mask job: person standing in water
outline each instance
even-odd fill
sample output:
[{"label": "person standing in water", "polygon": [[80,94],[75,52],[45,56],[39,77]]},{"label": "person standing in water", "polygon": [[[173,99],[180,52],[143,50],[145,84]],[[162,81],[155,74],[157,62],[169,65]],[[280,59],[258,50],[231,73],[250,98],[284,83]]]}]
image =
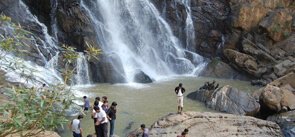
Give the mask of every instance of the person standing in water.
[{"label": "person standing in water", "polygon": [[90,107],[90,102],[88,98],[86,97],[88,96],[84,96],[83,98],[84,102],[83,109],[84,107],[84,111],[88,111]]},{"label": "person standing in water", "polygon": [[107,111],[107,113],[110,123],[110,137],[113,137],[114,133],[115,123],[116,118],[117,108],[116,109],[117,103],[116,102],[112,102],[110,109]]},{"label": "person standing in water", "polygon": [[177,96],[178,108],[178,113],[181,114],[183,110],[183,93],[185,92],[185,88],[182,87],[182,83],[179,83],[179,87],[178,85],[175,89],[175,92]]},{"label": "person standing in water", "polygon": [[73,135],[73,137],[82,137],[82,129],[80,124],[81,122],[82,117],[83,119],[83,115],[79,115],[77,119],[72,120],[70,126],[68,126],[72,129]]}]

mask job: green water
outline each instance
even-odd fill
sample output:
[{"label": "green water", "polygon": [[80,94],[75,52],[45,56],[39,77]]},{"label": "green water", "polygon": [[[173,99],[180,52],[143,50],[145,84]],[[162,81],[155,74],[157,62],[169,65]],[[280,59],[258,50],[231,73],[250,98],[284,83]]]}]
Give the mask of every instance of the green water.
[{"label": "green water", "polygon": [[[177,111],[177,107],[176,96],[174,92],[174,88],[181,82],[186,89],[185,96],[189,93],[195,91],[206,81],[212,81],[212,78],[188,77],[176,77],[168,80],[163,81],[159,81],[149,84],[100,84],[90,87],[80,87],[75,89],[80,91],[79,95],[81,96],[86,95],[90,97],[92,104],[95,97],[98,96],[108,96],[109,104],[113,101],[116,101],[118,104],[117,109],[118,107],[117,118],[115,128],[115,134],[122,137],[126,136],[127,133],[139,127],[143,122],[148,126],[152,125],[155,121],[171,112],[175,113]],[[251,86],[249,82],[234,80],[214,79],[220,86],[229,84],[230,85],[246,92],[252,92],[256,87]],[[200,102],[191,100],[185,97],[184,98],[184,111],[214,111],[207,108]],[[91,134],[95,132],[94,129],[93,121],[90,117],[90,113],[82,119],[81,127],[82,126],[84,133],[84,137],[87,134]],[[66,131],[59,134],[63,137],[71,137],[71,132],[68,128]]]}]

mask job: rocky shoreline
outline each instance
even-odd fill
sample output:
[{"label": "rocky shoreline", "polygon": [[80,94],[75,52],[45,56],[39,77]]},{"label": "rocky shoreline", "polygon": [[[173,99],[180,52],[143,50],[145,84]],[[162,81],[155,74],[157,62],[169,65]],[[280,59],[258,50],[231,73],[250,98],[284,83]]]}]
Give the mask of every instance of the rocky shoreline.
[{"label": "rocky shoreline", "polygon": [[[188,136],[193,137],[197,136],[210,137],[220,137],[237,136],[258,137],[256,136],[265,137],[284,137],[279,127],[276,123],[255,118],[247,116],[239,116],[230,114],[203,112],[205,113],[197,112],[185,112],[182,114],[171,113],[156,121],[151,127],[149,137],[170,137],[180,135],[185,128],[189,129]],[[128,137],[135,137],[136,132],[133,132],[128,135]]]}]

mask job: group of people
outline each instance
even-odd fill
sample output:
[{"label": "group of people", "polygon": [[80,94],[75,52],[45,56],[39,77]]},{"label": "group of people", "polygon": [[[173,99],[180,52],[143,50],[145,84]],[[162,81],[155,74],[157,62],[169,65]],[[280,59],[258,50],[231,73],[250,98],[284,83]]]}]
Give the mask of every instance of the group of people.
[{"label": "group of people", "polygon": [[[103,96],[101,101],[100,97],[96,97],[92,108],[92,112],[91,117],[92,117],[94,121],[95,133],[97,137],[107,137],[108,133],[108,123],[110,123],[110,132],[108,136],[113,137],[114,133],[115,121],[116,120],[117,104],[116,102],[112,102],[110,107],[109,108],[107,96]],[[178,83],[180,84],[175,88],[175,92],[177,96],[178,108],[177,112],[182,115],[183,107],[183,95],[186,89],[182,87],[182,83]],[[79,115],[77,119],[75,119],[71,122],[71,126],[73,133],[73,137],[82,137],[82,129],[80,125],[80,121],[83,117],[83,115]],[[89,97],[88,99],[85,95],[83,98],[84,102],[84,111],[88,111],[91,107]],[[142,137],[148,137],[148,129],[146,128],[144,124],[142,124],[141,127],[142,133]],[[186,137],[188,131],[186,128],[178,137]],[[86,137],[91,137],[91,135],[90,135]]]},{"label": "group of people", "polygon": [[[101,101],[100,97],[96,97],[93,105],[91,113],[91,117],[94,121],[94,125],[96,137],[107,137],[108,135],[108,126],[110,122],[110,131],[109,136],[112,137],[113,137],[117,110],[117,104],[116,102],[112,102],[110,107],[108,104],[108,100],[106,96],[103,96]],[[77,119],[72,120],[71,124],[71,128],[73,133],[73,137],[82,137],[82,129],[80,125],[83,115],[79,115]],[[83,97],[84,103],[83,107],[85,112],[91,109],[90,101],[88,97],[86,96]],[[92,135],[88,135],[87,137],[92,137]]]}]

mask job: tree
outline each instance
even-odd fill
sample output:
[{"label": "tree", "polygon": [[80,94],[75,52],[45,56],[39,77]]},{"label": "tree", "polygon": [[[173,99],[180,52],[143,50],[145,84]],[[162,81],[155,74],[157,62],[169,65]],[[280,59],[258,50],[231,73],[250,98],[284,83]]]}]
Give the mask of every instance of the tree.
[{"label": "tree", "polygon": [[[62,84],[57,85],[48,85],[48,87],[43,87],[39,88],[22,85],[12,85],[1,89],[9,99],[8,103],[0,105],[0,137],[4,137],[13,134],[19,134],[24,137],[36,135],[45,130],[52,130],[68,122],[65,116],[65,111],[72,103],[74,96],[71,94],[69,86]],[[19,69],[23,72],[22,76],[29,80],[34,78],[26,72],[31,71],[23,65],[21,61],[15,60],[11,61],[7,53],[12,53],[23,54],[28,53],[24,50],[19,50],[18,46],[28,46],[21,40],[28,39],[27,34],[31,33],[21,28],[21,26],[13,24],[10,18],[4,15],[0,15],[0,27],[7,26],[14,28],[13,36],[0,35],[0,69],[4,69],[8,68],[13,69]],[[64,61],[66,63],[65,67],[62,71],[64,78],[64,83],[68,83],[76,67],[69,67],[78,56],[73,47],[63,46],[62,52]],[[100,50],[95,48],[90,45],[86,52],[89,58],[92,57],[96,57],[100,54]]]}]

